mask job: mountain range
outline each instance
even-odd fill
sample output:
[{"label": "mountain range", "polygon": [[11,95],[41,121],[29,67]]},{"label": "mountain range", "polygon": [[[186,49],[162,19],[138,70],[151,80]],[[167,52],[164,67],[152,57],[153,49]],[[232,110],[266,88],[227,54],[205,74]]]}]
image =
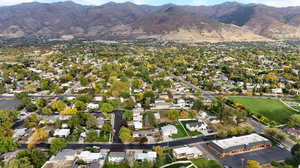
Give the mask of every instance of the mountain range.
[{"label": "mountain range", "polygon": [[123,3],[115,3],[111,2],[100,6],[86,6],[67,1],[68,2],[48,3],[25,3],[17,5],[0,7],[0,37],[14,38],[28,36],[44,36],[64,38],[83,37],[105,39],[146,39],[151,38],[161,40],[166,40],[182,42],[210,42],[233,41],[262,41],[281,40],[300,39],[300,7],[291,7],[279,8],[258,4],[242,4],[234,2],[227,2],[222,4],[211,6],[180,6],[172,4],[168,4],[160,6],[138,5],[129,2]]}]

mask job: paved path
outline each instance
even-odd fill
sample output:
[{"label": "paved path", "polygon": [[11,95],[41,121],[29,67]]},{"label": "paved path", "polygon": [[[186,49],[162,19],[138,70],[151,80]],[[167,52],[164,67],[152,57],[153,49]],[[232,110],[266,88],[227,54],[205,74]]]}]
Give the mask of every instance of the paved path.
[{"label": "paved path", "polygon": [[121,143],[121,140],[119,138],[119,134],[120,128],[122,124],[122,117],[123,111],[121,110],[115,110],[113,111],[114,115],[114,124],[113,128],[114,126],[113,141],[111,142],[116,143]]}]

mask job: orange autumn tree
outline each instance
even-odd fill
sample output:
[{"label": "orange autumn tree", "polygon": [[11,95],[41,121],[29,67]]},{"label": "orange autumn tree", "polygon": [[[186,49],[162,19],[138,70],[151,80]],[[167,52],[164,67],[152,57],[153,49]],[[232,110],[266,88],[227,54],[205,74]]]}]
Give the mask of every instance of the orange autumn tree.
[{"label": "orange autumn tree", "polygon": [[48,132],[45,131],[45,127],[41,128],[39,128],[35,130],[31,137],[29,139],[28,148],[33,148],[39,141],[44,140],[48,137]]}]

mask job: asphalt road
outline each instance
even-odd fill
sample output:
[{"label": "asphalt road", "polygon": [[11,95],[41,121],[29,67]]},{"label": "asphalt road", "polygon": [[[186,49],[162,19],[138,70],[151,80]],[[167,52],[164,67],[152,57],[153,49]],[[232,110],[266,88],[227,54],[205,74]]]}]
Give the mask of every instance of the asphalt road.
[{"label": "asphalt road", "polygon": [[121,140],[119,138],[119,134],[120,128],[122,124],[122,115],[124,111],[120,110],[114,110],[113,112],[115,116],[114,117],[114,128],[113,139],[113,143],[121,143]]},{"label": "asphalt road", "polygon": [[[96,146],[101,148],[102,149],[115,149],[119,150],[130,149],[151,149],[155,146],[169,147],[173,147],[187,145],[197,143],[203,143],[211,141],[216,139],[216,135],[210,135],[208,136],[202,136],[195,138],[184,139],[176,140],[168,142],[157,143],[153,144],[124,144],[120,143],[106,144],[101,144],[97,143],[93,144],[94,143],[86,144],[71,144],[73,143],[68,144],[66,148],[69,149],[81,149],[90,148]],[[51,146],[47,143],[40,143],[36,145],[36,147],[41,148],[48,148]],[[20,148],[27,148],[27,144],[21,144]]]}]

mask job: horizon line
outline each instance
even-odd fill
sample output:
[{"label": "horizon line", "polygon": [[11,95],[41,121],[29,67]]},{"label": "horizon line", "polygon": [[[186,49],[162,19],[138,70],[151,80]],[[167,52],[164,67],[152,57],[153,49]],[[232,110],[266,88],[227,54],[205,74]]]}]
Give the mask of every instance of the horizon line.
[{"label": "horizon line", "polygon": [[268,5],[261,3],[245,3],[234,1],[225,1],[225,2],[208,5],[205,4],[201,5],[182,4],[170,3],[166,3],[158,5],[153,4],[141,3],[141,4],[128,1],[124,2],[114,2],[113,0],[102,4],[97,5],[95,4],[84,4],[76,2],[75,2],[72,0],[60,0],[62,1],[54,2],[40,2],[36,1],[30,2],[23,2],[15,4],[9,5],[0,5],[0,7],[9,7],[16,6],[24,4],[30,4],[34,3],[45,4],[53,4],[62,3],[66,3],[70,2],[78,5],[95,7],[100,6],[101,6],[113,3],[116,4],[124,4],[128,3],[133,4],[139,6],[145,5],[148,6],[152,6],[156,7],[168,5],[182,6],[186,6],[197,7],[204,6],[209,7],[216,6],[228,3],[244,5],[261,5],[276,8],[287,8],[300,7],[300,6],[292,6],[280,7],[276,6]]}]

